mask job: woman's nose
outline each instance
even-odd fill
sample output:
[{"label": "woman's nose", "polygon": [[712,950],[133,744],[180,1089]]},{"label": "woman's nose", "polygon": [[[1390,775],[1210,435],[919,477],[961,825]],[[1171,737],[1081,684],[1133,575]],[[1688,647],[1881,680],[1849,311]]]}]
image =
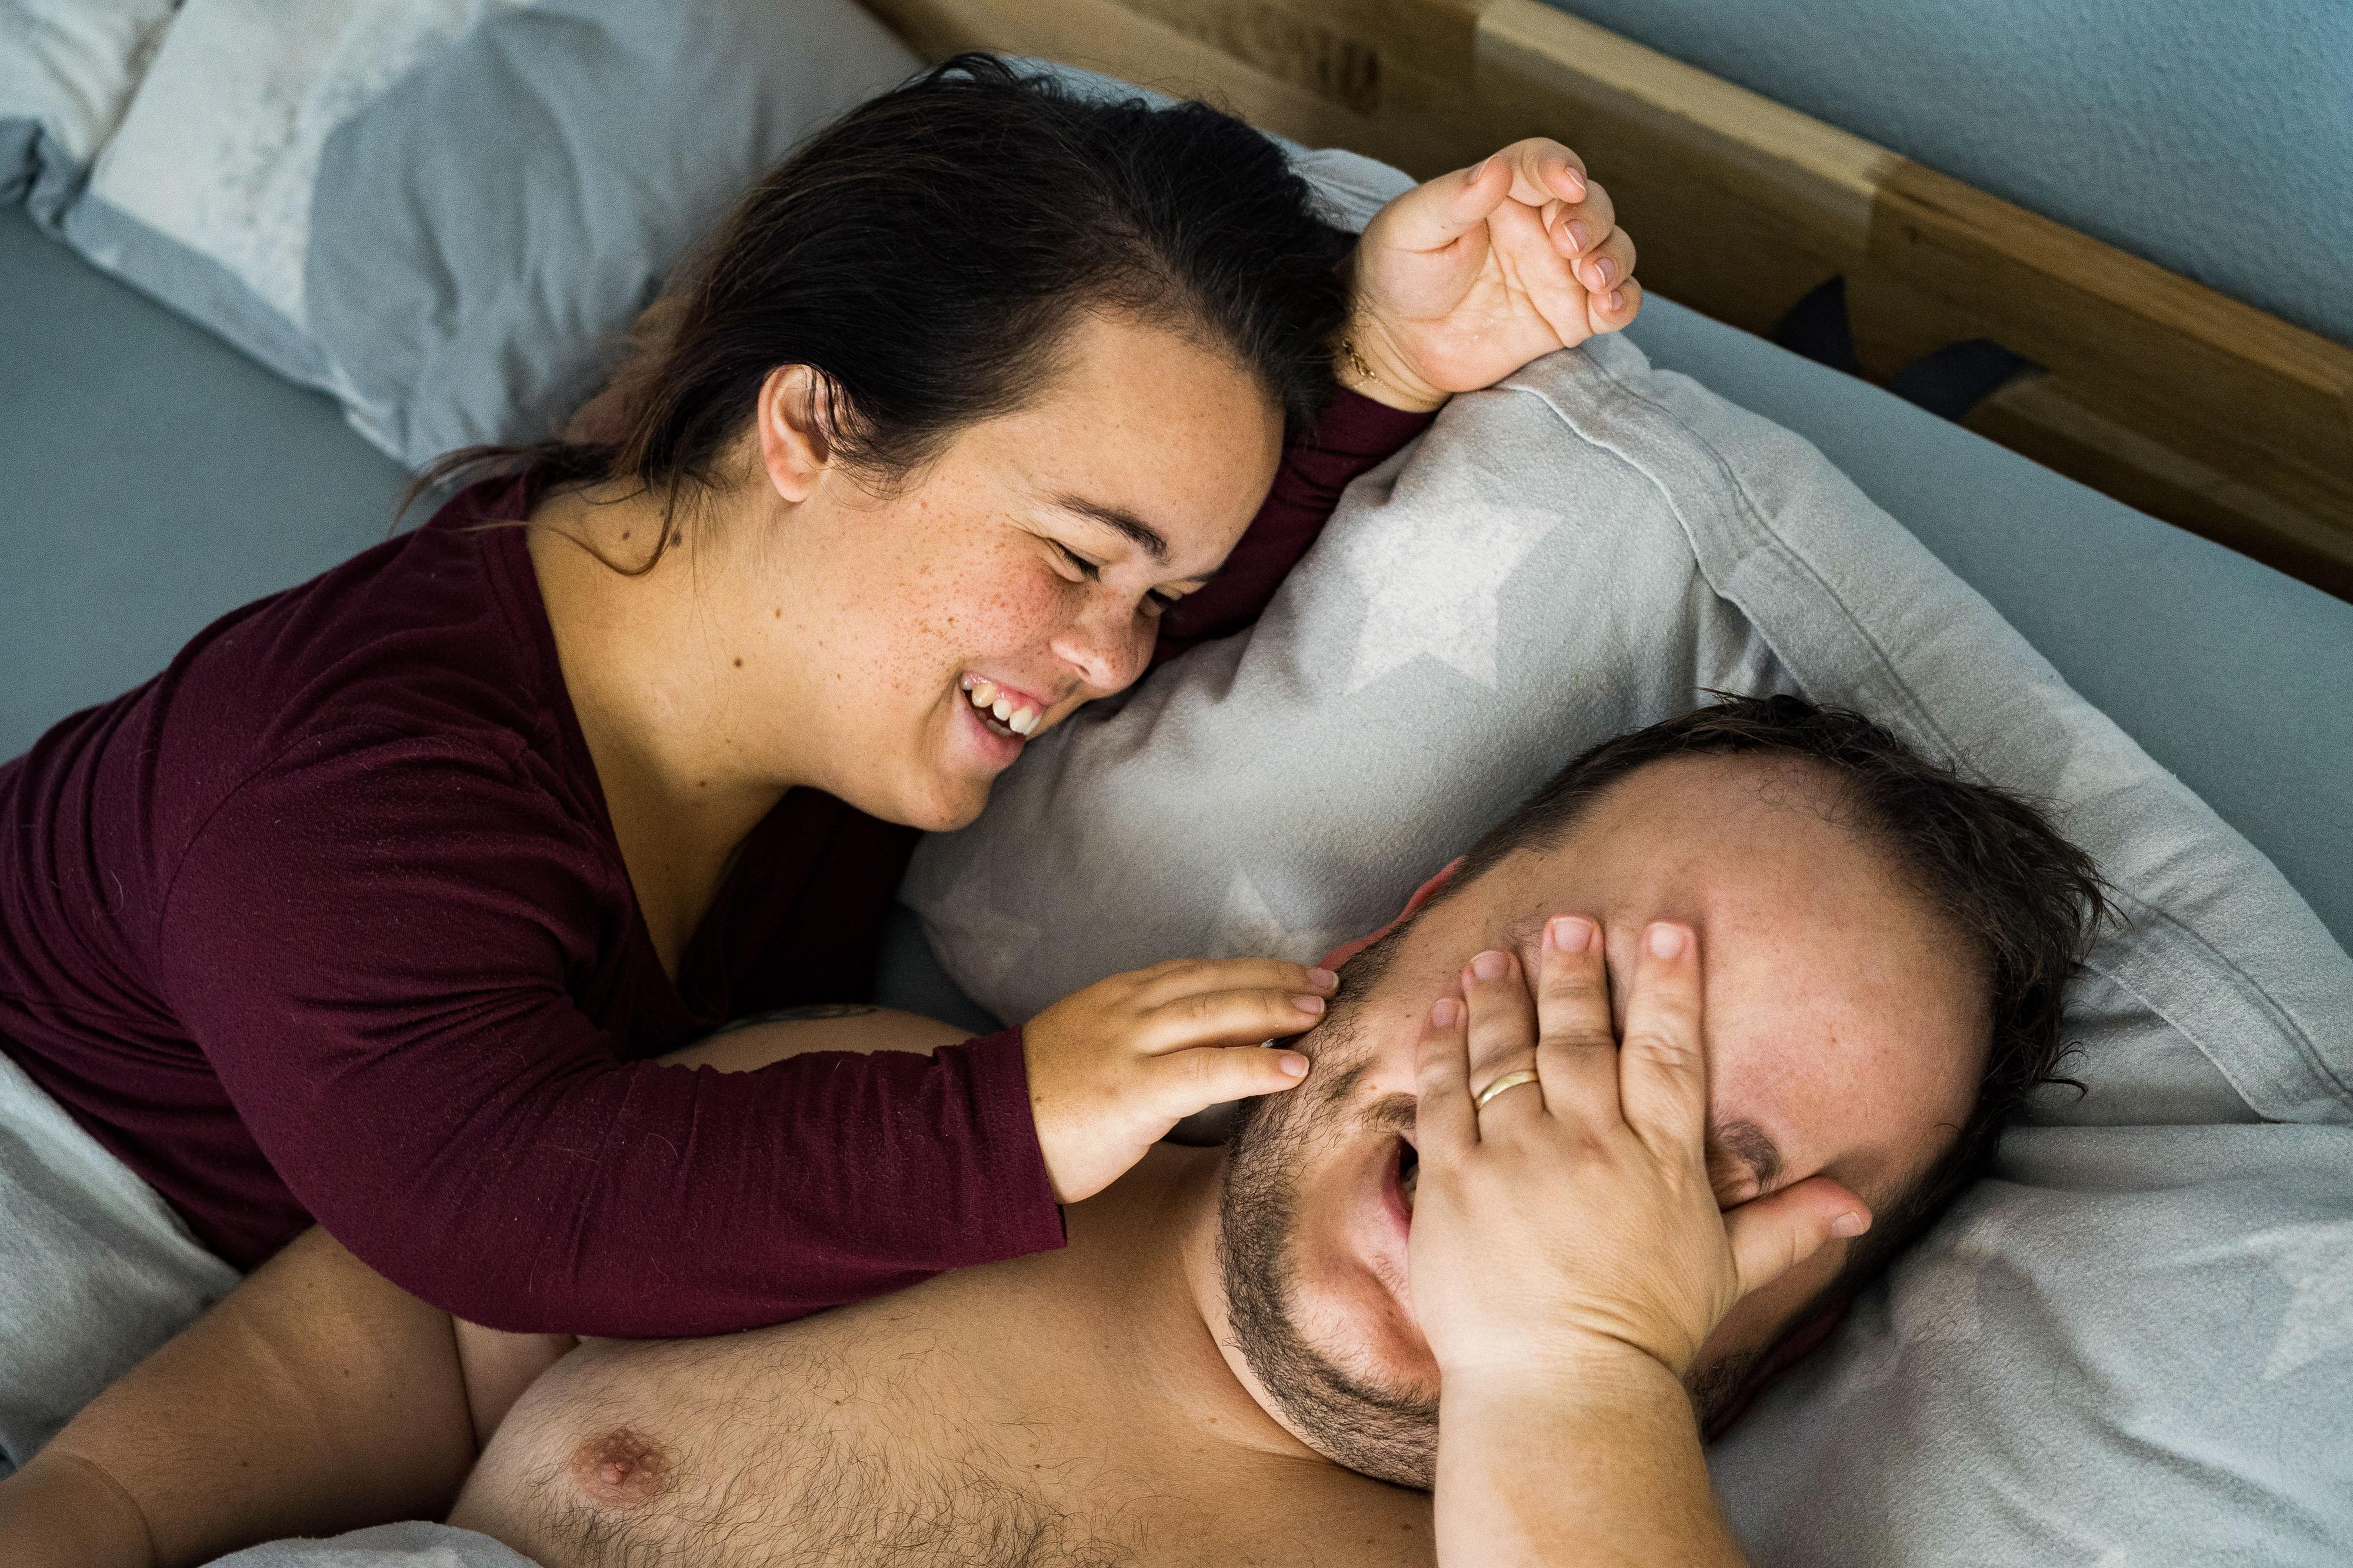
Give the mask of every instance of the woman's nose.
[{"label": "woman's nose", "polygon": [[1077,671],[1090,699],[1123,690],[1141,675],[1148,660],[1154,638],[1151,623],[1139,621],[1133,614],[1105,615],[1100,606],[1090,606],[1090,612],[1051,641],[1054,653]]}]

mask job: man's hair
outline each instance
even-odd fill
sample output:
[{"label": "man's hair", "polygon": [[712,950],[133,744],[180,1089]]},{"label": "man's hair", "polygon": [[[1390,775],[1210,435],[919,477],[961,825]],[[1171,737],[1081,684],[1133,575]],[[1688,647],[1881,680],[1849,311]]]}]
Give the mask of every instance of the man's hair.
[{"label": "man's hair", "polygon": [[1915,891],[1977,950],[1989,973],[1991,1028],[1988,1058],[1970,1113],[1950,1147],[1873,1225],[1815,1305],[1850,1297],[1985,1168],[2001,1130],[2038,1085],[2062,1081],[2063,990],[2109,909],[2094,862],[2021,797],[1924,758],[1883,727],[1851,710],[1819,707],[1796,696],[1745,697],[1717,693],[1718,702],[1602,742],[1575,759],[1475,844],[1447,891],[1463,888],[1516,850],[1546,848],[1565,837],[1600,795],[1648,764],[1683,755],[1738,755],[1812,765],[1834,785],[1839,819],[1892,858]]}]

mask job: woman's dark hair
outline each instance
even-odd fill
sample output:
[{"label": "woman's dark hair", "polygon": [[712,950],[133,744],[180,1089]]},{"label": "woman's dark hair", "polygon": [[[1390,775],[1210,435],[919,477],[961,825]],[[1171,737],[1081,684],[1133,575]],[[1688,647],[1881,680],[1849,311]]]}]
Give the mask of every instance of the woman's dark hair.
[{"label": "woman's dark hair", "polygon": [[1097,99],[980,53],[955,57],[854,110],[810,140],[749,192],[674,279],[657,312],[660,331],[589,428],[538,446],[468,447],[427,466],[413,493],[529,463],[551,483],[628,481],[677,501],[720,480],[719,461],[750,422],[761,384],[778,365],[807,364],[818,381],[818,414],[833,458],[882,485],[923,464],[963,427],[1022,407],[1050,377],[1071,329],[1084,311],[1113,311],[1190,334],[1246,369],[1294,426],[1309,422],[1331,394],[1330,345],[1343,325],[1346,289],[1337,269],[1352,238],[1317,217],[1311,192],[1271,140],[1199,101],[1155,107],[1140,96]]},{"label": "woman's dark hair", "polygon": [[1717,693],[1718,702],[1595,745],[1571,762],[1478,842],[1440,897],[1451,894],[1515,851],[1559,843],[1602,793],[1648,764],[1676,756],[1736,754],[1812,763],[1829,775],[1837,817],[1891,857],[1913,887],[1980,956],[1987,970],[1991,1032],[1989,1055],[1970,1113],[1949,1147],[1905,1194],[1875,1218],[1822,1297],[1839,1300],[1861,1286],[1983,1170],[2000,1131],[2040,1084],[2073,1082],[2056,1075],[2067,1048],[2062,1030],[2064,989],[2108,911],[2107,900],[2093,861],[2024,799],[1924,758],[1883,727],[1852,710],[1819,707],[1795,696],[1746,697]]}]

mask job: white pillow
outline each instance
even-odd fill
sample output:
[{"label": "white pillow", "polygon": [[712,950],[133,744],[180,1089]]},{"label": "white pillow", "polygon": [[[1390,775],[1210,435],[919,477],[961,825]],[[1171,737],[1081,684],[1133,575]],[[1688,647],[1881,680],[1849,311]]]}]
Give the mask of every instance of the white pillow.
[{"label": "white pillow", "polygon": [[1988,1182],[1714,1452],[1726,1508],[1762,1563],[2135,1563],[2134,1542],[2163,1542],[2150,1561],[2340,1561],[2353,1521],[2353,964],[2273,867],[2062,680],[1989,606],[1802,441],[1610,339],[1542,361],[1494,391],[1456,400],[1418,446],[1359,482],[1255,630],[1177,660],[1113,710],[1092,710],[1032,749],[974,827],[923,847],[906,889],[948,972],[986,1007],[1015,1019],[1104,974],[1183,952],[1310,954],[1385,921],[1414,886],[1585,745],[1698,704],[1707,689],[1787,690],[1864,710],[1923,750],[2037,799],[2097,858],[2130,922],[2098,942],[2070,1019],[2088,1097],[2047,1096]]},{"label": "white pillow", "polygon": [[685,247],[803,136],[920,67],[916,57],[851,0],[704,0],[690,5],[537,0],[186,0],[79,199],[64,214],[65,237],[79,250],[289,377],[335,395],[360,435],[411,467],[467,443],[543,439],[607,375],[614,345]]},{"label": "white pillow", "polygon": [[179,0],[0,0],[0,199],[25,199],[36,219],[54,228],[119,120]]}]

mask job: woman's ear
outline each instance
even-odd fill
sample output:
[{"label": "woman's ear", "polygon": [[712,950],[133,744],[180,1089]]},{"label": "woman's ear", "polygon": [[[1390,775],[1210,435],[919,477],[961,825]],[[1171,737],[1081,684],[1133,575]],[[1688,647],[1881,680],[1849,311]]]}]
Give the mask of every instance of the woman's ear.
[{"label": "woman's ear", "polygon": [[761,385],[756,422],[763,468],[779,498],[789,503],[798,503],[808,497],[829,461],[830,452],[825,424],[828,388],[809,365],[783,365],[770,372]]},{"label": "woman's ear", "polygon": [[1396,930],[1411,918],[1449,882],[1464,863],[1465,857],[1456,857],[1418,888],[1397,916],[1377,931],[1334,948],[1319,961],[1319,966],[1337,972],[1340,966]]}]

